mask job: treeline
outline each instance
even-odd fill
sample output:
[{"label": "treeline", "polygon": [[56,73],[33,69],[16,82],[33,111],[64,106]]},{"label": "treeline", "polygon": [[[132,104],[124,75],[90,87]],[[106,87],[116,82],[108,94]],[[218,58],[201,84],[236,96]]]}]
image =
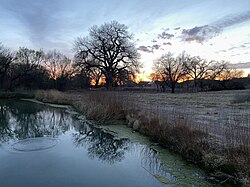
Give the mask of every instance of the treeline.
[{"label": "treeline", "polygon": [[43,50],[35,50],[22,47],[16,52],[13,52],[2,45],[0,47],[0,89],[12,91],[16,88],[33,89],[56,89],[61,90],[73,88],[85,88],[89,87],[90,83],[89,76],[78,68],[74,66],[73,60],[67,57],[56,50],[45,53]]},{"label": "treeline", "polygon": [[[239,78],[243,77],[243,70],[229,69],[228,66],[228,62],[222,61],[218,61],[210,60],[203,59],[198,56],[190,56],[184,52],[175,57],[174,54],[169,52],[169,53],[163,55],[155,61],[153,67],[154,71],[151,75],[151,79],[155,82],[158,88],[165,93],[166,87],[170,87],[173,94],[178,83],[183,83],[191,87],[196,91],[200,90],[204,90],[204,87],[211,87],[208,89],[213,90],[232,89],[239,88],[243,88],[243,86],[237,85],[238,83],[234,84],[230,79]],[[233,83],[234,85],[229,85]]]}]

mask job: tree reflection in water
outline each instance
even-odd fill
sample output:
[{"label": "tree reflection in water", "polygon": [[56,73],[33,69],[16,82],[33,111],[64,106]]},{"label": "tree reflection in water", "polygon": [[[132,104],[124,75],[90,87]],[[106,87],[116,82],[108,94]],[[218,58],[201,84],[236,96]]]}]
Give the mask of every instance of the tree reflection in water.
[{"label": "tree reflection in water", "polygon": [[6,142],[12,139],[21,139],[38,137],[49,136],[57,136],[67,131],[72,123],[72,119],[70,115],[61,110],[52,109],[48,107],[42,105],[19,101],[4,101],[0,100],[0,142]]},{"label": "tree reflection in water", "polygon": [[125,154],[129,152],[136,153],[141,159],[141,167],[145,169],[147,172],[155,177],[157,176],[161,176],[171,181],[175,180],[175,177],[169,173],[166,172],[162,163],[159,158],[158,152],[151,148],[147,145],[143,145],[139,143],[134,143],[126,139],[115,139],[113,135],[103,132],[103,130],[99,128],[96,128],[91,125],[90,126],[86,120],[84,124],[80,124],[75,127],[76,133],[73,134],[74,138],[74,142],[76,146],[87,146],[88,152],[90,158],[96,158],[102,161],[107,162],[110,164],[121,161],[125,158]]},{"label": "tree reflection in water", "polygon": [[[170,173],[166,172],[165,166],[164,165],[159,158],[158,152],[150,147],[145,145],[141,145],[140,153],[142,157],[141,164],[142,167],[148,172],[152,175],[157,176],[161,176],[171,181],[175,181],[176,180],[174,176]],[[138,145],[133,145],[133,149],[138,150]]]},{"label": "tree reflection in water", "polygon": [[87,146],[89,157],[93,159],[97,158],[102,161],[110,163],[110,164],[121,161],[124,159],[124,155],[127,150],[128,150],[129,146],[128,147],[129,141],[126,139],[115,139],[113,135],[104,132],[100,129],[94,127],[86,122],[85,123],[84,125],[80,125],[76,128],[77,132],[73,134],[74,138],[74,142],[76,146]]},{"label": "tree reflection in water", "polygon": [[13,138],[14,136],[14,134],[11,127],[10,126],[11,113],[9,112],[8,108],[4,105],[0,105],[0,143],[6,142]]}]

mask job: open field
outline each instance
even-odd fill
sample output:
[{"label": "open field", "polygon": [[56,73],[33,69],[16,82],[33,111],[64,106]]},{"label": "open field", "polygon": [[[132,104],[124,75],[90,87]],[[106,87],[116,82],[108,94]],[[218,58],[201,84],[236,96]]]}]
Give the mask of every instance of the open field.
[{"label": "open field", "polygon": [[193,125],[194,128],[199,128],[199,130],[204,130],[211,134],[219,138],[223,138],[226,133],[234,133],[235,128],[241,137],[244,133],[246,136],[250,136],[250,102],[237,102],[238,98],[243,98],[247,95],[250,95],[250,90],[235,90],[233,91],[224,91],[210,92],[190,93],[179,94],[159,93],[140,93],[122,92],[118,94],[123,98],[122,101],[128,103],[132,108],[136,108],[144,112],[149,115],[153,113],[160,116],[165,117],[171,120],[176,120],[176,118],[182,118],[184,117],[195,122]]}]

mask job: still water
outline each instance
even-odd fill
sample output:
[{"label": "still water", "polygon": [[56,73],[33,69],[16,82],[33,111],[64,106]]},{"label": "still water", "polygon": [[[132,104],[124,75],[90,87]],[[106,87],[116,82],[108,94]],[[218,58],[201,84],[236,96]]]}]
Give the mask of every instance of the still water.
[{"label": "still water", "polygon": [[167,152],[160,155],[149,144],[138,141],[132,141],[128,139],[115,137],[99,128],[96,128],[88,121],[71,111],[30,102],[18,100],[0,100],[0,186],[7,187],[11,187],[22,186],[27,187],[31,186],[46,187],[55,186],[90,187],[130,187],[185,186],[211,186],[204,179],[204,174],[196,168],[194,168],[175,156]]}]

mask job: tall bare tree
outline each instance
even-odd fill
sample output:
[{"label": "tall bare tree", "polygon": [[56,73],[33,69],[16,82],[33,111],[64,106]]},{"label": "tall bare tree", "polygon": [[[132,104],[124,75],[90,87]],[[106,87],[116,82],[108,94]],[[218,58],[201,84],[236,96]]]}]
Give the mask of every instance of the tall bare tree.
[{"label": "tall bare tree", "polygon": [[108,88],[112,87],[114,85],[116,77],[118,77],[121,72],[127,71],[132,73],[138,69],[139,65],[138,59],[139,55],[136,49],[134,42],[132,41],[133,37],[128,31],[128,27],[123,24],[121,24],[116,21],[112,21],[112,22],[104,24],[100,26],[95,26],[91,27],[89,32],[89,36],[85,37],[80,37],[76,39],[75,44],[76,58],[81,59],[81,63],[86,65],[84,66],[89,69],[94,68],[99,69],[105,76],[106,80],[106,84]]},{"label": "tall bare tree", "polygon": [[175,93],[175,90],[177,82],[184,78],[186,75],[186,73],[183,65],[185,60],[186,60],[186,56],[185,53],[183,53],[176,57],[173,56],[173,53],[169,53],[163,55],[158,59],[154,62],[154,66],[153,67],[155,71],[155,73],[161,75],[162,78],[171,89],[172,93]]}]

